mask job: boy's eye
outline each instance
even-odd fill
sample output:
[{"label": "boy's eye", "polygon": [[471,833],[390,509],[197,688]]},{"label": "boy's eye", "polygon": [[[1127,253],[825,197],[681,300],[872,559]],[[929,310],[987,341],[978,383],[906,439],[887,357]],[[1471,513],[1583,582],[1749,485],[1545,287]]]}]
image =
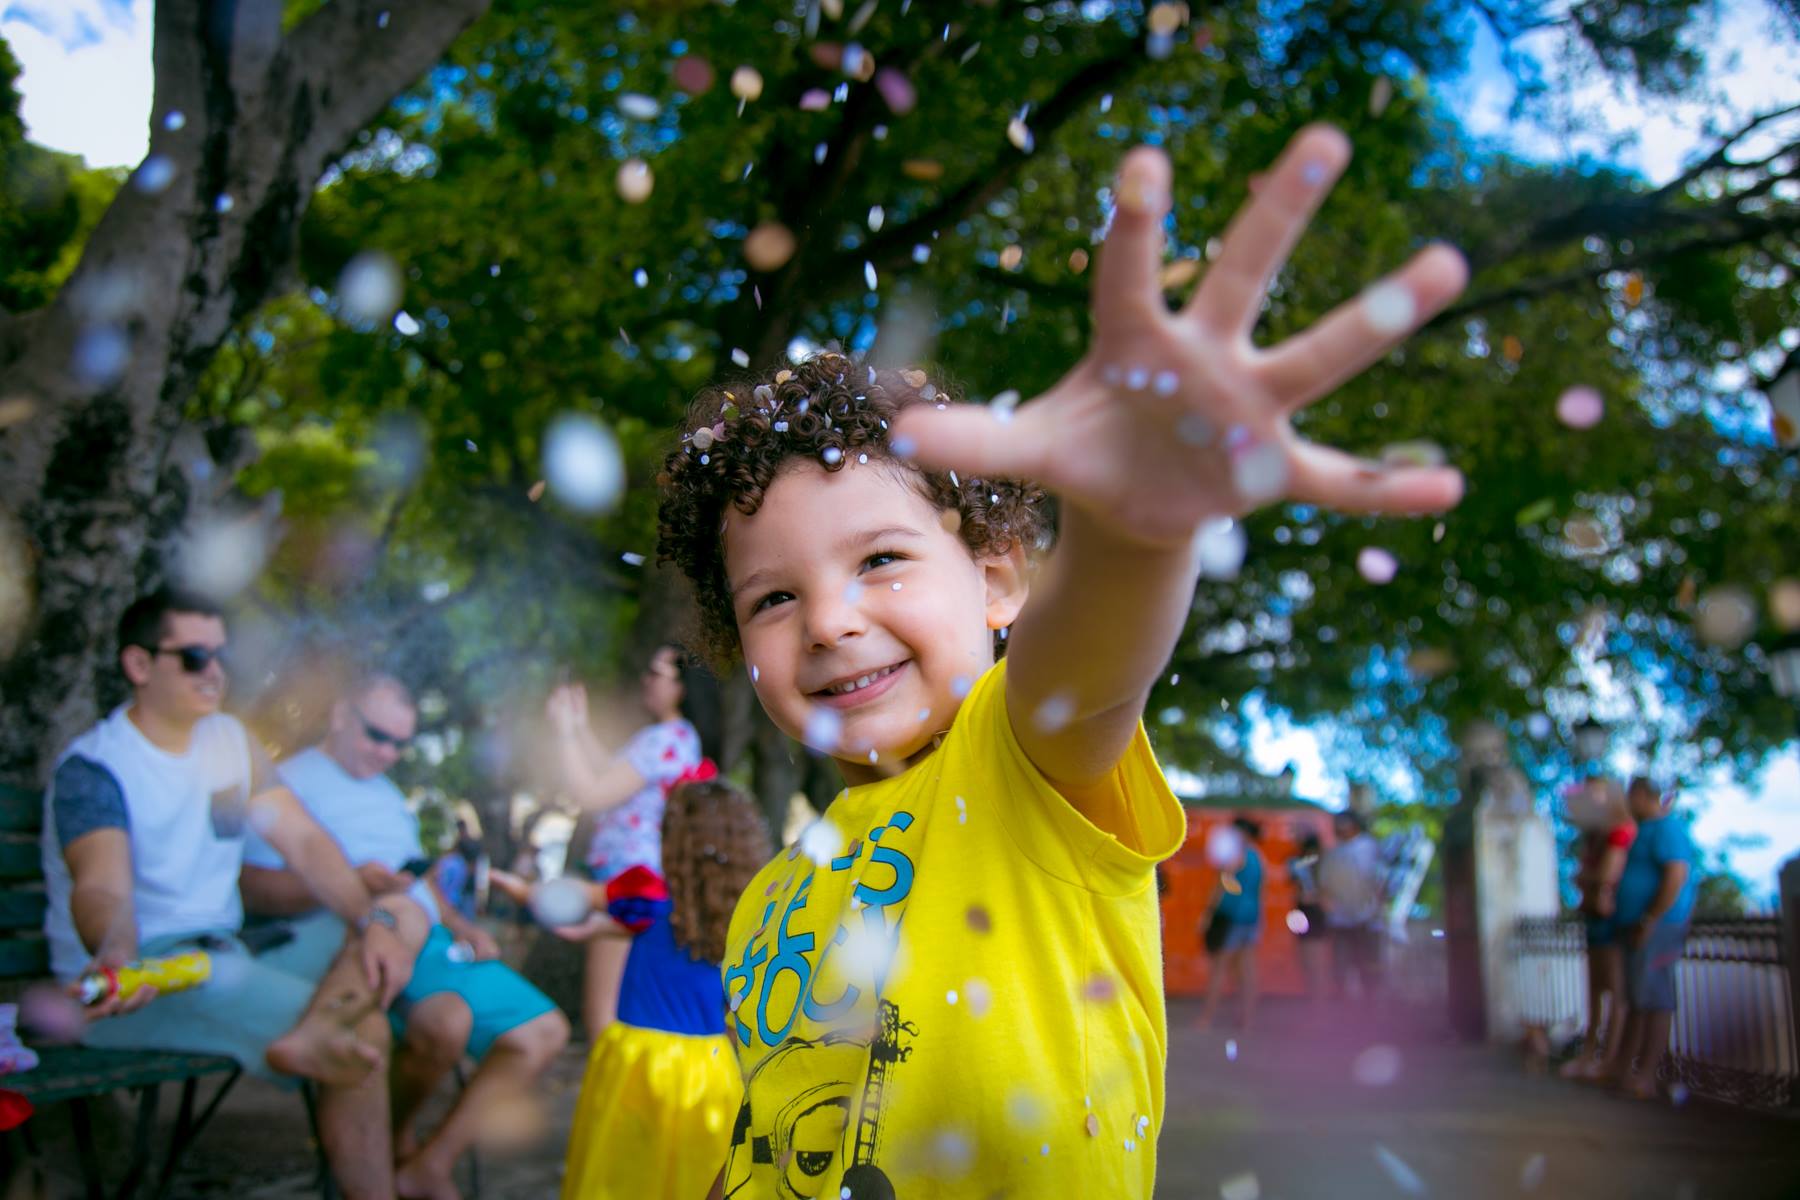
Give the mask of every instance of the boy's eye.
[{"label": "boy's eye", "polygon": [[750,611],[754,615],[773,605],[777,604],[792,598],[790,594],[783,591],[775,591],[767,594],[757,600]]},{"label": "boy's eye", "polygon": [[901,561],[902,556],[893,552],[878,552],[868,556],[865,560],[864,565],[866,569],[878,569],[896,562]]}]

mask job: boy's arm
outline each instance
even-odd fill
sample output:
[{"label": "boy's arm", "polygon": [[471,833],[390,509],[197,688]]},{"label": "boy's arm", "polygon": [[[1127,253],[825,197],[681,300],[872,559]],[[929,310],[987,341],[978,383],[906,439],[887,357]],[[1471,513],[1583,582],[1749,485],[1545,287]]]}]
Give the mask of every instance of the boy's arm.
[{"label": "boy's arm", "polygon": [[1257,348],[1250,339],[1271,281],[1349,157],[1349,142],[1335,130],[1316,126],[1301,132],[1255,188],[1193,298],[1181,312],[1168,311],[1160,283],[1163,223],[1170,206],[1170,166],[1158,150],[1134,149],[1121,167],[1116,212],[1095,275],[1093,345],[1071,373],[1009,420],[980,409],[908,408],[895,423],[894,450],[938,469],[1032,479],[1059,494],[1065,532],[1018,622],[1008,650],[1008,712],[1025,753],[1055,782],[1078,787],[1107,773],[1128,747],[1149,690],[1167,660],[1192,599],[1195,535],[1207,521],[1244,514],[1281,498],[1347,511],[1415,513],[1447,508],[1461,498],[1461,478],[1453,469],[1388,467],[1300,440],[1289,417],[1375,362],[1461,291],[1467,268],[1453,249],[1429,247],[1398,272],[1276,348]]}]

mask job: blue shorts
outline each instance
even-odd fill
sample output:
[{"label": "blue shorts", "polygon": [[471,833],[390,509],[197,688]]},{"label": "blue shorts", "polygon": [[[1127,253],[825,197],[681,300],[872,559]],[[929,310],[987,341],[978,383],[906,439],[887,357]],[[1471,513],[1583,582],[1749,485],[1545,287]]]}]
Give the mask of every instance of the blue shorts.
[{"label": "blue shorts", "polygon": [[1260,939],[1260,921],[1247,923],[1230,922],[1219,947],[1220,953],[1242,950],[1255,945]]},{"label": "blue shorts", "polygon": [[1678,1006],[1674,967],[1683,955],[1688,930],[1685,923],[1662,922],[1654,926],[1642,948],[1628,948],[1626,959],[1626,978],[1629,1003],[1632,1010],[1671,1012]]},{"label": "blue shorts", "polygon": [[465,1053],[479,1060],[503,1034],[556,1009],[553,1002],[503,961],[458,962],[449,957],[454,941],[447,927],[435,925],[416,959],[411,978],[396,1000],[389,1014],[399,1034],[408,1010],[431,995],[447,992],[456,994],[467,1003],[474,1019]]},{"label": "blue shorts", "polygon": [[1589,914],[1584,917],[1585,943],[1590,949],[1610,946],[1618,943],[1620,932],[1615,916],[1600,916]]},{"label": "blue shorts", "polygon": [[[434,924],[414,964],[412,975],[389,1011],[396,1038],[404,1034],[404,1014],[428,996],[452,991],[467,1003],[474,1019],[466,1052],[479,1060],[499,1036],[555,1008],[554,1002],[502,962],[456,962],[448,956],[454,940],[446,926]],[[262,954],[256,961],[317,984],[343,946],[346,926],[329,911],[320,911],[287,922],[293,939]]]}]

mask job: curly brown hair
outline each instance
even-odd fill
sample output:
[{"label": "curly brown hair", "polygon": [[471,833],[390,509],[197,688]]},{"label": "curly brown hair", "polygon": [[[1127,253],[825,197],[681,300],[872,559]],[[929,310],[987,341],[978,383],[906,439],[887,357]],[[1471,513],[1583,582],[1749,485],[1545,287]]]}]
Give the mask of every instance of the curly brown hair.
[{"label": "curly brown hair", "polygon": [[1021,543],[1031,552],[1047,547],[1054,519],[1044,492],[1028,481],[958,477],[954,472],[926,471],[894,455],[888,445],[890,422],[911,405],[965,402],[922,370],[883,370],[830,350],[751,382],[709,387],[693,400],[660,477],[659,560],[676,564],[695,589],[703,645],[721,666],[735,661],[740,646],[725,573],[722,534],[728,505],[748,517],[758,511],[771,484],[790,461],[811,460],[834,472],[853,460],[879,459],[909,473],[922,496],[943,514],[956,513],[958,535],[973,555],[1000,554]]},{"label": "curly brown hair", "polygon": [[715,964],[723,959],[729,922],[739,897],[752,878],[774,854],[768,826],[753,801],[741,789],[720,779],[682,783],[669,791],[664,815],[662,861],[672,904],[670,919],[676,941],[693,955]]}]

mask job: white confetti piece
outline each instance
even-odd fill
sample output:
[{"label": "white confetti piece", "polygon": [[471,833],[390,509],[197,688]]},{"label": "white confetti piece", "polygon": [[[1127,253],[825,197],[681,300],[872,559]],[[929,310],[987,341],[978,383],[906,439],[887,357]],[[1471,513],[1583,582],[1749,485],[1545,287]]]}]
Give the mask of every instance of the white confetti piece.
[{"label": "white confetti piece", "polygon": [[1426,1191],[1423,1181],[1412,1168],[1383,1144],[1377,1142],[1374,1146],[1374,1153],[1377,1160],[1397,1188],[1403,1193],[1410,1196],[1423,1196]]},{"label": "white confetti piece", "polygon": [[1259,505],[1275,500],[1284,493],[1289,481],[1289,470],[1285,451],[1276,442],[1264,442],[1252,445],[1234,454],[1231,463],[1234,486],[1240,495],[1249,503]]},{"label": "white confetti piece", "polygon": [[806,745],[825,754],[837,750],[842,731],[842,721],[836,711],[816,705],[810,712],[804,730],[803,739]]},{"label": "white confetti piece", "polygon": [[338,292],[345,314],[354,321],[384,324],[392,317],[401,302],[403,285],[400,269],[394,259],[381,251],[365,251],[353,257],[341,272],[338,283]]},{"label": "white confetti piece", "polygon": [[827,818],[820,818],[810,824],[803,830],[797,843],[805,856],[816,866],[823,866],[841,853],[844,845],[842,836]]},{"label": "white confetti piece", "polygon": [[1357,554],[1356,567],[1361,577],[1371,584],[1384,585],[1392,581],[1398,571],[1398,561],[1392,553],[1380,547],[1365,547]]},{"label": "white confetti piece", "polygon": [[661,104],[653,98],[639,93],[624,93],[619,97],[618,104],[619,110],[626,116],[637,121],[653,121],[660,114]]},{"label": "white confetti piece", "polygon": [[1241,525],[1230,517],[1218,517],[1203,523],[1195,538],[1194,547],[1201,575],[1208,579],[1229,581],[1238,577],[1247,552],[1247,537]]},{"label": "white confetti piece", "polygon": [[562,503],[579,512],[596,513],[611,510],[623,493],[625,474],[622,453],[612,433],[598,421],[581,414],[565,414],[554,421],[546,433],[543,462],[544,476],[552,493]]},{"label": "white confetti piece", "polygon": [[1416,318],[1417,306],[1411,291],[1401,284],[1390,281],[1382,281],[1367,289],[1361,297],[1362,310],[1366,321],[1376,333],[1385,335],[1403,333],[1411,328]]},{"label": "white confetti piece", "polygon": [[1352,1078],[1361,1085],[1371,1087],[1389,1086],[1397,1080],[1401,1072],[1402,1058],[1400,1051],[1395,1046],[1387,1044],[1374,1044],[1359,1053],[1353,1061],[1351,1069]]},{"label": "white confetti piece", "polygon": [[537,884],[530,892],[529,907],[535,919],[546,927],[576,925],[586,918],[591,908],[590,894],[584,881],[571,877],[560,877]]},{"label": "white confetti piece", "polygon": [[654,187],[654,173],[648,164],[641,159],[631,158],[620,165],[615,178],[616,189],[621,198],[629,204],[641,203],[651,195]]}]

